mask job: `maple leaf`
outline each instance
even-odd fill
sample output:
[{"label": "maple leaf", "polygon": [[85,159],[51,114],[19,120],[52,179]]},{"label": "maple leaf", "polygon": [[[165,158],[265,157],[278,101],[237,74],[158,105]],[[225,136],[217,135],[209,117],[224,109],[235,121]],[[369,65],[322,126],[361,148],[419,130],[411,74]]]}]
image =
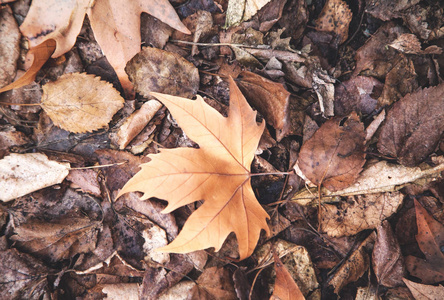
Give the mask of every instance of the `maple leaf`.
[{"label": "maple leaf", "polygon": [[199,149],[190,148],[162,149],[159,154],[149,155],[152,161],[141,165],[141,171],[128,181],[117,196],[134,191],[143,191],[142,201],[152,197],[168,200],[168,205],[163,212],[168,213],[180,207],[201,200],[205,201],[189,218],[177,238],[170,244],[156,250],[166,252],[183,253],[213,247],[218,251],[226,238],[231,232],[235,233],[238,241],[240,260],[252,254],[259,238],[261,229],[269,231],[266,221],[269,217],[255,198],[250,181],[250,166],[266,123],[256,124],[256,114],[250,107],[232,79],[230,77],[230,101],[228,117],[224,117],[204,102],[200,95],[194,100],[157,93],[150,93],[165,105],[187,135],[200,145]]},{"label": "maple leaf", "polygon": [[97,41],[117,75],[126,93],[133,94],[131,84],[124,70],[126,63],[136,54],[140,51],[141,38],[140,33],[140,13],[145,12],[168,24],[173,28],[188,34],[189,30],[182,24],[174,9],[167,0],[152,0],[148,1],[140,0],[69,0],[60,2],[56,0],[33,0],[29,12],[20,28],[22,34],[28,38],[31,48],[35,47],[47,40],[52,39],[56,41],[56,48],[51,57],[58,57],[69,51],[73,46],[81,29],[85,15],[87,14]]}]

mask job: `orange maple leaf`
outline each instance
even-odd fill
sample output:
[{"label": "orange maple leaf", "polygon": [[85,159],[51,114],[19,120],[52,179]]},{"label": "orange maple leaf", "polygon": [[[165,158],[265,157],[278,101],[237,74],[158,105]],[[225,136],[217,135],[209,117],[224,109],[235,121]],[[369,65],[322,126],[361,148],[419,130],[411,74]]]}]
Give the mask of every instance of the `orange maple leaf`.
[{"label": "orange maple leaf", "polygon": [[256,114],[251,108],[232,79],[230,77],[230,101],[228,118],[224,117],[204,102],[200,95],[194,100],[157,93],[151,93],[165,105],[187,135],[200,145],[199,149],[190,148],[162,149],[159,154],[149,155],[152,161],[141,165],[141,171],[128,181],[118,195],[133,191],[143,191],[142,201],[154,196],[169,202],[163,213],[168,213],[180,207],[201,200],[205,201],[188,219],[178,237],[170,244],[157,250],[162,252],[185,253],[211,247],[218,251],[229,234],[234,232],[238,241],[240,260],[251,255],[257,243],[262,228],[269,234],[269,229],[266,222],[268,215],[257,201],[250,183],[250,166],[266,123],[256,124]]},{"label": "orange maple leaf", "polygon": [[141,44],[140,29],[140,13],[145,12],[155,17],[169,25],[173,28],[188,34],[189,30],[182,24],[174,9],[167,0],[69,0],[65,1],[51,0],[33,0],[29,12],[20,28],[23,35],[28,38],[31,49],[51,38],[56,41],[56,48],[51,57],[58,57],[69,51],[73,46],[80,31],[86,14],[87,14],[97,41],[117,75],[126,93],[133,94],[132,85],[124,70],[127,62],[140,51]]}]

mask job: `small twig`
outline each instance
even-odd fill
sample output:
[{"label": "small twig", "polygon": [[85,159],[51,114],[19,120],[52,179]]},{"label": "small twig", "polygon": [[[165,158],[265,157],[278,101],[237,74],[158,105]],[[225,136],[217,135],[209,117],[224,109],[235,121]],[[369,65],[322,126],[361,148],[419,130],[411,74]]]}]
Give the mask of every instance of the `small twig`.
[{"label": "small twig", "polygon": [[267,45],[256,45],[258,46],[250,45],[239,44],[227,43],[207,43],[193,42],[177,40],[171,40],[171,42],[178,43],[186,44],[190,45],[203,46],[212,46],[216,47],[221,46],[230,46],[246,48],[261,49],[271,49],[271,46]]}]

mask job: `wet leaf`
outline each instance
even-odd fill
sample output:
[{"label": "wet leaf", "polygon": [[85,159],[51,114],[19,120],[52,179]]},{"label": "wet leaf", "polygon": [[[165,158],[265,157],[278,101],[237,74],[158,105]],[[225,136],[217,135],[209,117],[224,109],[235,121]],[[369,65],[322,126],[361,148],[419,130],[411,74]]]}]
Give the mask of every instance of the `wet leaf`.
[{"label": "wet leaf", "polygon": [[57,81],[49,83],[43,86],[43,93],[41,106],[56,125],[65,130],[77,133],[89,132],[106,126],[117,111],[123,107],[124,100],[120,95],[118,91],[114,89],[110,83],[103,81],[93,75],[75,73],[62,75]]},{"label": "wet leaf", "polygon": [[444,280],[444,255],[441,250],[444,243],[444,226],[436,220],[415,200],[416,218],[418,229],[418,234],[416,235],[416,239],[421,250],[425,256],[425,260],[412,256],[408,256],[406,259],[406,266],[410,274],[421,279],[423,283],[428,284],[440,282]]},{"label": "wet leaf", "polygon": [[273,294],[270,299],[291,300],[305,300],[305,298],[301,291],[289,272],[285,267],[277,254],[273,253],[275,263],[275,267],[276,277]]},{"label": "wet leaf", "polygon": [[335,32],[338,37],[339,35],[339,44],[341,44],[347,40],[348,36],[348,30],[349,24],[352,18],[352,13],[348,6],[346,2],[341,0],[327,0],[327,1],[320,14],[318,19],[316,21],[316,30],[321,31],[331,32]]},{"label": "wet leaf", "polygon": [[365,135],[363,125],[355,112],[347,118],[333,118],[324,123],[306,143],[304,143],[301,149],[297,165],[304,175],[314,184],[318,186],[321,185],[331,191],[337,191],[345,188],[353,184],[361,171],[365,162],[364,143]]},{"label": "wet leaf", "polygon": [[147,47],[131,59],[128,63],[125,69],[134,85],[136,92],[146,97],[150,97],[150,92],[156,92],[174,95],[184,97],[193,97],[196,93],[199,87],[199,76],[198,69],[192,64],[178,54],[154,48]]},{"label": "wet leaf", "polygon": [[391,287],[402,286],[402,279],[405,275],[404,261],[398,241],[396,239],[388,221],[383,221],[381,225],[377,229],[378,234],[376,240],[373,250],[372,261],[373,269],[378,280],[378,283],[387,287]]},{"label": "wet leaf", "polygon": [[251,109],[232,79],[230,85],[230,102],[228,118],[225,118],[207,104],[199,97],[194,101],[174,96],[151,93],[165,105],[188,136],[200,145],[199,149],[188,148],[162,149],[159,154],[149,155],[151,162],[141,165],[142,170],[138,173],[124,186],[119,195],[132,191],[143,191],[142,201],[154,196],[170,202],[164,212],[170,212],[184,205],[200,200],[205,202],[188,219],[178,237],[169,245],[157,250],[167,252],[184,253],[212,247],[218,252],[227,236],[233,231],[236,235],[239,246],[240,259],[246,258],[253,252],[262,228],[269,232],[265,219],[269,217],[256,200],[250,184],[250,166],[265,124],[257,125],[255,112]]},{"label": "wet leaf", "polygon": [[444,131],[444,106],[442,100],[444,96],[444,83],[437,86],[423,89],[407,95],[397,102],[393,106],[389,111],[385,122],[382,128],[378,143],[378,150],[383,154],[398,158],[399,162],[404,165],[412,167],[418,164],[434,151]]},{"label": "wet leaf", "polygon": [[70,166],[68,163],[60,163],[50,160],[43,154],[38,153],[18,154],[13,153],[0,160],[0,200],[4,201],[8,201],[55,184],[61,183],[68,174]]}]

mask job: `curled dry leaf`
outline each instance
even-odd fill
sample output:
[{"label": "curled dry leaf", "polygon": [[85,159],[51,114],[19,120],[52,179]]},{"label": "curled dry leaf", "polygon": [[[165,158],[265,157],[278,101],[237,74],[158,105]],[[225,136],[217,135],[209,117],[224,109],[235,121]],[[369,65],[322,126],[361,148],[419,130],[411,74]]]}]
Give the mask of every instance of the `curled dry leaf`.
[{"label": "curled dry leaf", "polygon": [[198,69],[191,63],[178,54],[154,48],[146,47],[129,61],[125,69],[137,92],[146,97],[150,97],[150,92],[156,92],[174,95],[184,97],[193,97],[197,91],[200,83]]},{"label": "curled dry leaf", "polygon": [[297,165],[304,175],[313,183],[318,186],[322,184],[326,188],[331,191],[337,191],[345,188],[354,183],[365,162],[364,143],[365,138],[364,127],[356,113],[352,113],[348,118],[333,118],[324,123],[306,143],[301,148]]},{"label": "curled dry leaf", "polygon": [[0,160],[0,200],[4,201],[8,201],[27,194],[55,184],[61,183],[68,174],[70,166],[69,163],[57,163],[59,162],[49,160],[44,154],[36,153],[30,153],[28,154],[12,154]]},{"label": "curled dry leaf", "polygon": [[277,254],[273,251],[273,255],[275,263],[275,268],[276,276],[274,289],[272,297],[269,299],[286,300],[305,300],[305,298],[301,291],[289,272],[285,267]]},{"label": "curled dry leaf", "polygon": [[132,94],[132,86],[124,70],[127,61],[140,51],[141,38],[140,33],[140,16],[142,12],[148,13],[178,30],[189,34],[188,30],[181,22],[174,9],[167,0],[153,0],[147,1],[135,0],[131,1],[121,0],[98,0],[94,1],[86,0],[70,0],[61,2],[56,0],[38,0],[32,2],[29,12],[20,28],[21,32],[28,38],[31,48],[33,48],[49,39],[54,39],[57,45],[52,57],[58,57],[67,52],[72,48],[81,29],[85,15],[88,15],[96,39],[108,60],[115,70],[125,91],[130,95]]},{"label": "curled dry leaf", "polygon": [[75,73],[62,75],[57,81],[48,83],[43,86],[43,93],[41,106],[52,120],[55,125],[65,130],[76,133],[89,132],[105,127],[110,121],[112,117],[117,111],[123,107],[124,100],[119,93],[110,83],[103,81],[93,75]]},{"label": "curled dry leaf", "polygon": [[413,167],[419,163],[435,150],[444,131],[444,107],[442,99],[444,98],[444,83],[437,86],[423,89],[407,95],[397,102],[393,106],[388,113],[386,120],[382,128],[378,143],[378,150],[383,154],[398,158],[399,162],[406,166]]},{"label": "curled dry leaf", "polygon": [[199,95],[195,101],[163,94],[151,93],[166,106],[188,137],[199,144],[199,149],[190,148],[162,149],[159,154],[149,155],[151,162],[141,165],[141,170],[124,186],[119,195],[133,191],[143,191],[142,201],[152,197],[168,200],[168,205],[163,212],[168,213],[180,207],[201,200],[205,202],[188,219],[178,237],[169,245],[157,250],[166,252],[185,253],[206,248],[213,247],[218,251],[229,234],[233,231],[238,239],[240,259],[246,258],[254,251],[262,228],[269,231],[266,221],[268,215],[256,200],[250,182],[250,166],[265,124],[256,124],[256,114],[250,107],[232,79],[230,79],[230,101],[228,119],[206,104]]},{"label": "curled dry leaf", "polygon": [[339,43],[341,44],[347,40],[348,36],[348,28],[352,18],[352,13],[348,6],[346,2],[341,0],[327,0],[327,1],[320,14],[318,19],[316,21],[316,30],[321,31],[331,32],[335,32],[339,38]]},{"label": "curled dry leaf", "polygon": [[285,89],[281,83],[274,82],[254,73],[246,71],[239,73],[240,79],[237,83],[240,89],[250,103],[264,116],[265,120],[277,130],[277,141],[279,141],[284,137],[285,137],[290,129],[289,110],[289,103],[290,93]]},{"label": "curled dry leaf", "polygon": [[423,283],[429,284],[444,281],[444,255],[441,248],[444,243],[444,226],[433,218],[415,199],[416,218],[418,230],[418,232],[416,239],[421,250],[425,256],[425,260],[417,257],[409,256],[406,259],[406,266],[410,274],[421,279]]},{"label": "curled dry leaf", "polygon": [[376,228],[381,222],[389,217],[396,212],[398,208],[402,203],[403,195],[397,191],[393,193],[387,193],[360,195],[353,197],[349,197],[347,202],[341,202],[339,207],[329,204],[322,205],[322,217],[320,221],[320,226],[322,231],[333,237],[350,236],[358,233],[363,230]]}]

